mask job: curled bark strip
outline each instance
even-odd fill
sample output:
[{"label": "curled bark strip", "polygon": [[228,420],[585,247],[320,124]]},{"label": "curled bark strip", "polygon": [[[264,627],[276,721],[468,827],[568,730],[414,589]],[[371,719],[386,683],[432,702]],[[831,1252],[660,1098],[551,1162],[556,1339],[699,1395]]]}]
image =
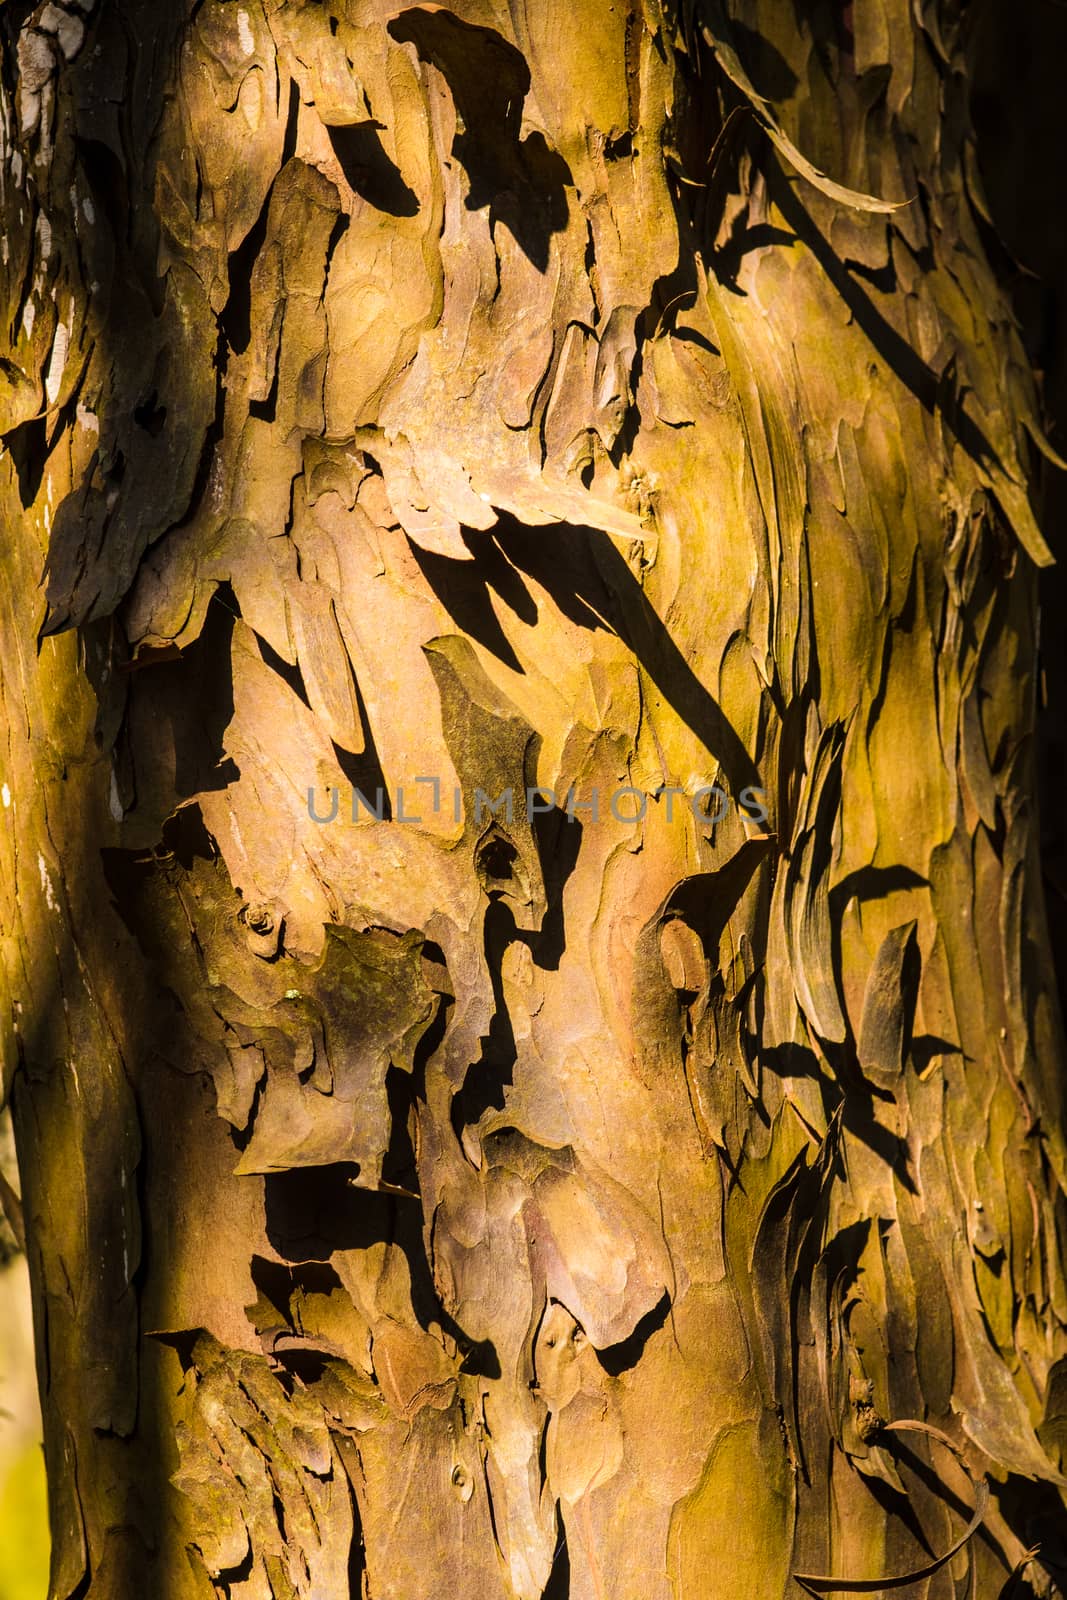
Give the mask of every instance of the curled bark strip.
[{"label": "curled bark strip", "polygon": [[1044,430],[1036,420],[1027,419],[1024,424],[1026,430],[1034,445],[1042,456],[1052,465],[1061,471],[1067,471],[1067,460],[1051,443]]},{"label": "curled bark strip", "polygon": [[811,1595],[820,1595],[834,1592],[867,1593],[885,1589],[901,1588],[931,1577],[950,1562],[968,1543],[983,1521],[989,1503],[989,1487],[986,1478],[974,1479],[958,1446],[944,1433],[932,1425],[915,1420],[906,1420],[885,1425],[881,1432],[914,1432],[926,1434],[947,1448],[956,1458],[974,1487],[974,1507],[971,1520],[950,1548],[934,1561],[900,1576],[869,1579],[851,1579],[843,1577],[793,1574],[795,1581]]},{"label": "curled bark strip", "polygon": [[705,38],[727,78],[746,97],[757,120],[780,152],[805,179],[828,197],[843,205],[865,212],[890,214],[911,202],[891,202],[849,188],[834,181],[812,164],[787,136],[774,115],[766,99],[756,91],[733,47],[727,42],[721,22],[715,31],[704,28]]}]

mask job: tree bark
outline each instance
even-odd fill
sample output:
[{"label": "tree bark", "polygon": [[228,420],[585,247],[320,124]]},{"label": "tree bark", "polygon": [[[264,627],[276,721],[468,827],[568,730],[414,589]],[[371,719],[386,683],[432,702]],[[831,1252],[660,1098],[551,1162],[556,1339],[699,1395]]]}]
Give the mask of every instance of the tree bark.
[{"label": "tree bark", "polygon": [[1038,569],[1051,559],[1028,499],[1043,436],[1031,368],[994,272],[966,102],[971,9],[952,0],[765,7],[754,0],[454,6],[204,0],[161,10],[140,0],[7,1],[3,30],[2,653],[0,657],[0,1018],[32,1280],[53,1536],[51,1600],[128,1596],[406,1600],[744,1600],[899,1584],[928,1599],[1061,1592],[1067,1434],[1067,1202],[1062,1029],[1045,928],[1033,793]]}]

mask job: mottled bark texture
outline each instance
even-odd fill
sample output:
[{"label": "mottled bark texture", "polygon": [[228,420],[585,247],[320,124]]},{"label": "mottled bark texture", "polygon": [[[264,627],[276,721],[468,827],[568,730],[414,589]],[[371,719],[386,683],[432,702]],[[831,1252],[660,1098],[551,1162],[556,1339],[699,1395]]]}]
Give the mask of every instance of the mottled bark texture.
[{"label": "mottled bark texture", "polygon": [[1031,370],[992,269],[967,110],[968,17],[964,1],[475,0],[397,7],[394,0],[54,0],[3,5],[0,795],[0,1014],[33,1282],[54,1538],[52,1598],[759,1600],[906,1577],[926,1600],[1053,1592],[1063,1581],[1067,1366],[1064,1056],[1044,925],[1033,800],[1037,566],[1050,560],[1027,495],[1042,437]]}]

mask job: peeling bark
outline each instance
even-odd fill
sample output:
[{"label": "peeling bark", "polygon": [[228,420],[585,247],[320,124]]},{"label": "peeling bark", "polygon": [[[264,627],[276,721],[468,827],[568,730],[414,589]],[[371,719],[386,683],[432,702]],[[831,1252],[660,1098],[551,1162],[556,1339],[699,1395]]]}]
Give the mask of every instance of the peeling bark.
[{"label": "peeling bark", "polygon": [[424,1600],[727,1600],[909,1584],[928,1600],[1060,1591],[1067,1432],[1067,1180],[1061,1023],[1045,932],[1033,797],[1037,569],[1052,559],[1029,503],[1042,429],[1031,367],[991,266],[966,101],[969,30],[964,6],[865,0],[833,12],[750,0],[458,6],[210,0],[159,10],[140,0],[7,1],[3,33],[0,486],[6,529],[0,658],[0,1015],[33,1286],[53,1533],[52,1597]]}]

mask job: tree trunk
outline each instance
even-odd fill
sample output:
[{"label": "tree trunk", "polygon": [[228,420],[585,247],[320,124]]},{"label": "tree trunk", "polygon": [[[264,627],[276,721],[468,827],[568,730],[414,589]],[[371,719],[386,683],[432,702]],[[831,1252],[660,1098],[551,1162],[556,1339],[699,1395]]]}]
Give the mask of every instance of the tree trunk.
[{"label": "tree trunk", "polygon": [[967,110],[968,16],[954,0],[767,7],[752,0],[504,5],[105,0],[7,1],[3,29],[3,284],[0,1018],[33,1289],[53,1539],[51,1598],[747,1600],[899,1583],[928,1600],[1059,1592],[1067,1442],[1067,1181],[1061,1025],[1045,930],[1033,798],[1037,568],[1051,560],[1027,497],[1042,439],[1031,369],[992,269]]}]

